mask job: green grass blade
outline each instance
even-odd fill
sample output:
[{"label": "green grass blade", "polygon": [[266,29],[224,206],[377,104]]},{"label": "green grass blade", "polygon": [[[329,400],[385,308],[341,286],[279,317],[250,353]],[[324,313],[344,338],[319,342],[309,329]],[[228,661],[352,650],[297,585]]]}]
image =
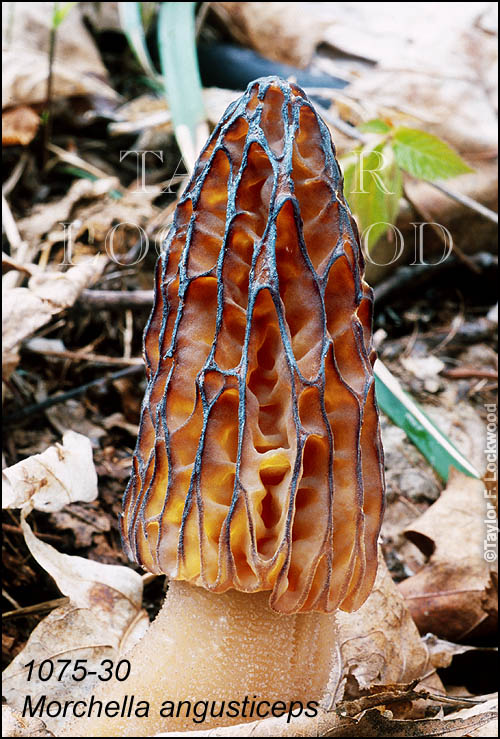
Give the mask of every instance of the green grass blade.
[{"label": "green grass blade", "polygon": [[[75,166],[69,165],[65,165],[60,167],[60,171],[61,171],[74,176],[80,179],[86,179],[90,181],[97,181],[97,176]],[[108,192],[109,196],[116,200],[120,199],[124,196],[119,190],[113,189]]]},{"label": "green grass blade", "polygon": [[75,2],[67,2],[62,5],[62,7],[60,3],[54,3],[53,20],[53,28],[56,29],[59,27],[73,7],[79,3]]},{"label": "green grass blade", "polygon": [[206,124],[201,82],[199,74],[196,47],[194,2],[164,2],[160,7],[158,22],[158,38],[161,66],[167,99],[174,125],[175,134],[188,170],[192,171],[199,151],[208,135],[208,128]]},{"label": "green grass blade", "polygon": [[144,30],[141,15],[141,3],[137,2],[119,2],[118,5],[120,21],[123,30],[126,36],[130,46],[138,61],[149,76],[153,78],[158,77],[156,73],[147,48]]},{"label": "green grass blade", "polygon": [[481,479],[481,474],[462,454],[403,389],[398,381],[379,359],[374,366],[377,402],[380,408],[396,425],[403,429],[414,444],[422,453],[443,480],[447,482],[450,465],[472,477]]}]

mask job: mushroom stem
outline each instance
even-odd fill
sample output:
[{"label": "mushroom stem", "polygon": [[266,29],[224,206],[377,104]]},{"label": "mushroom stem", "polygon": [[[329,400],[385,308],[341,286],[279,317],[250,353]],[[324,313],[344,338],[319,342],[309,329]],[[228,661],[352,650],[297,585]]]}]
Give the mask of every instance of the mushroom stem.
[{"label": "mushroom stem", "polygon": [[[260,703],[260,717],[257,712],[258,701],[279,702],[275,715],[288,711],[293,701],[301,701],[305,711],[308,702],[321,700],[327,688],[335,639],[335,615],[313,612],[290,615],[279,614],[269,609],[269,592],[247,593],[231,590],[223,594],[216,594],[182,581],[172,581],[163,608],[144,637],[126,656],[131,663],[130,677],[123,682],[108,683],[96,696],[100,701],[123,701],[125,695],[134,697],[136,706],[140,700],[149,701],[149,717],[129,717],[74,719],[66,732],[67,736],[150,736],[161,731],[184,731],[238,723],[272,715],[269,704]],[[175,706],[172,717],[161,717],[160,711],[164,701],[171,701]],[[190,715],[186,717],[187,703],[182,704],[179,717],[175,716],[180,701],[191,701]],[[240,705],[231,711],[229,701],[238,701]]]}]

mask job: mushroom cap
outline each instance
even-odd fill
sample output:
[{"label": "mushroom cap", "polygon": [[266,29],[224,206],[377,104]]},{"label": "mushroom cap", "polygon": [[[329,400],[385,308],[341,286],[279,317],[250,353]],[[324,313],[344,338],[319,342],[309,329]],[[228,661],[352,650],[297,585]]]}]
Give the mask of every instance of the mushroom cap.
[{"label": "mushroom cap", "polygon": [[342,194],[342,180],[329,131],[300,87],[272,76],[251,83],[242,97],[229,106],[201,153],[191,180],[180,200],[156,270],[154,306],[145,331],[144,350],[148,378],[131,478],[125,493],[121,521],[122,536],[128,556],[149,570],[220,592],[233,588],[246,592],[270,590],[270,607],[280,612],[356,610],[372,589],[377,567],[376,545],[383,511],[383,460],[372,367],[372,292],[363,279],[364,265],[357,228]]}]

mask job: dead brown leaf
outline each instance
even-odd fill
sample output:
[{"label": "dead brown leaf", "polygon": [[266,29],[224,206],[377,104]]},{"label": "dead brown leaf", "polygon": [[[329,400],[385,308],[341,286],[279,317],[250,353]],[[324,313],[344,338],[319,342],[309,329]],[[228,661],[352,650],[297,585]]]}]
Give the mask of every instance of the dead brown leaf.
[{"label": "dead brown leaf", "polygon": [[87,507],[74,504],[65,509],[51,514],[50,519],[56,529],[65,530],[70,529],[73,535],[75,548],[83,548],[92,546],[94,534],[111,531],[110,517],[97,508]]},{"label": "dead brown leaf", "polygon": [[[29,215],[16,222],[22,237],[33,247],[39,245],[45,236],[55,230],[58,234],[58,239],[62,241],[64,237],[64,229],[61,224],[76,219],[75,208],[80,201],[99,200],[101,209],[103,200],[110,190],[120,185],[118,179],[111,177],[91,181],[86,179],[78,179],[73,183],[65,196],[55,201],[41,204],[35,207]],[[72,229],[72,239],[77,241],[79,234],[77,228]]]},{"label": "dead brown leaf", "polygon": [[498,614],[490,592],[495,589],[495,580],[488,564],[483,557],[483,544],[486,528],[486,505],[483,483],[453,470],[447,487],[438,500],[405,532],[407,537],[429,557],[428,563],[416,574],[400,583],[399,588],[421,633],[430,632],[454,642],[492,634]]},{"label": "dead brown leaf", "polygon": [[18,352],[20,343],[35,332],[39,328],[49,322],[53,315],[70,306],[74,303],[82,289],[92,283],[102,272],[107,261],[105,256],[97,255],[93,258],[83,261],[66,272],[47,272],[31,277],[28,288],[22,287],[8,288],[3,291],[2,302],[3,311],[2,322],[2,356],[4,364],[3,373],[4,377],[8,377],[15,367],[19,359]]},{"label": "dead brown leaf", "polygon": [[2,113],[2,146],[12,146],[16,145],[27,146],[35,137],[40,124],[40,117],[30,106],[22,105]]},{"label": "dead brown leaf", "polygon": [[[71,671],[65,672],[60,680],[50,680],[50,688],[37,669],[44,660],[52,660],[56,668],[63,666],[56,660],[83,660],[87,669],[105,675],[103,660],[108,659],[116,663],[118,656],[142,637],[150,621],[142,607],[142,577],[130,568],[114,565],[107,565],[60,553],[51,546],[36,538],[23,517],[21,523],[28,547],[36,560],[55,580],[62,593],[70,597],[70,603],[53,611],[34,629],[25,647],[14,659],[3,673],[3,694],[11,707],[21,713],[29,696],[33,706],[44,695],[50,694],[50,700],[78,700],[93,690],[93,679],[74,681]],[[61,716],[45,720],[48,728],[57,734],[66,719]],[[35,666],[31,680],[27,680],[28,664],[33,659]]]},{"label": "dead brown leaf", "polygon": [[47,730],[45,724],[41,719],[24,717],[17,711],[13,710],[10,706],[2,705],[2,718],[3,736],[12,737],[50,737],[55,736]]},{"label": "dead brown leaf", "polygon": [[[5,21],[3,33],[3,59],[2,108],[25,104],[44,103],[47,95],[48,57],[50,30],[52,24],[53,2],[23,3],[6,2],[3,7]],[[53,68],[53,98],[83,95],[98,95],[110,99],[116,99],[117,95],[107,83],[107,72],[92,38],[82,22],[78,6],[69,12],[61,25],[58,33]]]},{"label": "dead brown leaf", "polygon": [[[482,648],[469,645],[461,645],[439,638],[433,634],[429,633],[423,637],[423,643],[427,646],[432,664],[437,668],[445,668],[450,666],[454,657],[472,651],[482,651]],[[488,651],[495,648],[485,648]]]},{"label": "dead brown leaf", "polygon": [[41,454],[31,456],[2,471],[2,508],[20,508],[27,505],[43,511],[57,511],[75,500],[92,501],[97,497],[97,477],[92,458],[92,450],[89,440],[84,436],[73,431],[68,431],[64,434],[62,443],[48,448]]},{"label": "dead brown leaf", "polygon": [[220,737],[224,736],[257,737],[303,736],[318,737],[384,737],[449,736],[454,737],[477,736],[491,737],[498,735],[495,724],[498,719],[498,699],[493,699],[472,707],[456,711],[445,718],[441,716],[437,718],[411,721],[393,719],[391,712],[386,710],[382,712],[376,708],[365,711],[355,718],[340,717],[337,712],[328,712],[320,709],[317,716],[313,718],[299,717],[287,721],[288,715],[277,718],[270,718],[255,722],[213,729],[208,731],[157,734],[158,737]]},{"label": "dead brown leaf", "polygon": [[45,412],[52,426],[62,434],[69,429],[76,430],[87,437],[94,448],[99,448],[99,440],[106,435],[105,429],[90,420],[87,416],[85,408],[82,403],[72,399],[60,404],[47,409]]},{"label": "dead brown leaf", "polygon": [[351,613],[337,612],[338,632],[338,640],[342,667],[339,685],[332,700],[332,706],[343,694],[344,689],[354,677],[360,690],[366,690],[377,684],[408,683],[416,679],[422,679],[422,685],[444,691],[443,687],[430,661],[428,651],[422,641],[397,587],[393,581],[385,563],[380,556],[377,578],[372,592],[366,602],[358,611]]},{"label": "dead brown leaf", "polygon": [[323,29],[322,22],[325,22],[325,14],[321,14],[319,6],[329,4],[321,3],[314,3],[314,14],[310,12],[305,13],[300,3],[292,2],[216,2],[211,5],[235,39],[244,45],[253,48],[266,57],[300,67],[304,67],[310,62],[317,43],[319,43]]}]

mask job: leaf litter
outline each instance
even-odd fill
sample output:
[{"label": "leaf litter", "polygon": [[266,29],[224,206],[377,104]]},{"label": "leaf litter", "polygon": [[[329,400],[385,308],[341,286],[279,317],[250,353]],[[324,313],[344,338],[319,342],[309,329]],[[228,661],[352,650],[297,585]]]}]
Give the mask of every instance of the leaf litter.
[{"label": "leaf litter", "polygon": [[[57,60],[54,92],[62,122],[70,111],[77,124],[68,134],[56,134],[49,163],[50,179],[42,176],[36,149],[40,138],[39,114],[45,99],[47,64],[33,81],[23,71],[29,67],[8,63],[6,92],[14,144],[5,152],[10,178],[8,199],[16,232],[9,227],[10,252],[4,259],[7,316],[4,328],[4,402],[7,415],[66,390],[70,392],[109,373],[99,357],[139,359],[148,306],[132,309],[132,339],[123,308],[106,305],[106,295],[150,290],[156,249],[173,210],[182,176],[167,105],[135,82],[128,53],[122,53],[122,76],[104,66],[94,39],[82,25],[79,9],[66,16],[60,38],[86,55],[64,71]],[[455,473],[446,487],[400,429],[383,419],[389,501],[382,534],[383,557],[374,591],[364,606],[349,618],[339,613],[342,671],[332,677],[330,700],[314,720],[269,720],[206,732],[187,732],[194,736],[495,736],[496,699],[479,693],[473,696],[451,671],[463,656],[475,655],[474,670],[485,672],[496,619],[495,572],[481,559],[481,517],[484,512],[481,483]],[[85,657],[93,664],[125,654],[158,609],[163,592],[163,578],[145,580],[125,563],[115,523],[128,474],[143,386],[126,375],[7,426],[3,468],[7,479],[4,554],[9,614],[68,597],[52,611],[5,619],[6,670],[4,676],[6,736],[58,735],[57,718],[48,724],[20,717],[27,686],[24,666],[32,659]],[[386,334],[379,350],[386,364],[470,461],[484,472],[485,405],[496,403],[496,382],[490,378],[447,374],[448,370],[483,367],[494,375],[497,363],[489,327],[495,300],[488,271],[479,280],[455,266],[447,282],[396,296],[377,311],[376,327]],[[345,8],[336,28],[300,23],[300,44],[291,20],[298,4],[290,3],[289,27],[280,35],[275,30],[287,14],[262,4],[216,3],[214,10],[232,32],[262,50],[272,37],[273,52],[280,60],[308,64],[322,40],[333,49],[345,27],[343,45],[351,51],[356,24]],[[392,73],[381,66],[370,76],[365,65],[351,95],[332,103],[332,110],[360,122],[396,112],[391,99],[374,111],[372,102]],[[490,114],[484,99],[482,130],[473,130],[466,120],[479,95],[472,91],[465,117],[441,133],[438,121],[450,122],[429,108],[422,125],[465,152],[490,139]],[[164,161],[148,161],[148,192],[138,192],[136,161],[120,161],[121,149],[164,148]],[[138,232],[134,225],[117,230],[117,261],[104,257],[106,233],[119,221],[142,226],[152,241],[148,255],[137,250]],[[202,91],[209,121],[216,121],[235,93],[217,88]],[[469,225],[432,190],[433,220],[446,212],[471,243]],[[47,18],[39,3],[32,29],[39,39],[38,54],[46,60]],[[10,54],[34,55],[21,25],[12,28]],[[63,221],[74,221],[74,264],[65,266]],[[75,684],[62,680],[52,697],[76,699]],[[412,199],[425,204],[430,196],[423,183],[412,183]],[[86,302],[86,295],[98,287],[102,292],[98,309]],[[482,180],[466,175],[482,193],[490,181],[485,167]],[[443,89],[441,78],[419,84],[420,91]],[[46,692],[46,683],[34,680],[29,689],[33,698]],[[251,25],[258,14],[249,6],[260,6],[264,32]],[[89,135],[84,119],[107,122]],[[354,145],[335,130],[334,137],[346,151]],[[412,83],[405,77],[402,94],[411,103]],[[378,271],[377,279],[389,279],[397,266]],[[451,103],[465,100],[457,81]],[[478,229],[479,244],[484,248],[490,232]],[[481,76],[489,53],[487,43],[481,54]],[[472,34],[485,34],[486,15]],[[75,89],[80,95],[78,106],[68,102]],[[23,166],[16,169],[20,147],[25,153]],[[397,123],[413,126],[414,119],[403,116]],[[369,47],[375,60],[383,49]],[[92,686],[84,680],[82,694]]]}]

